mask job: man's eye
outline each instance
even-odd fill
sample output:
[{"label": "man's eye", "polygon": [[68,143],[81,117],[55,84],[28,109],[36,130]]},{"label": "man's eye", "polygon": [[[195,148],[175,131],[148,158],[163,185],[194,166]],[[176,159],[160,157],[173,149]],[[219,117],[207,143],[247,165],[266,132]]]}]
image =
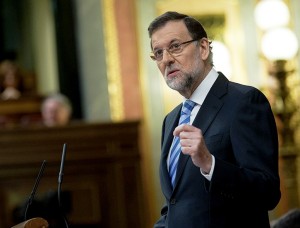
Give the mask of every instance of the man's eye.
[{"label": "man's eye", "polygon": [[170,45],[169,50],[175,50],[179,49],[181,44],[179,43],[172,43],[174,44]]},{"label": "man's eye", "polygon": [[163,50],[160,49],[154,52],[155,57],[156,56],[158,56],[162,55],[163,51]]}]

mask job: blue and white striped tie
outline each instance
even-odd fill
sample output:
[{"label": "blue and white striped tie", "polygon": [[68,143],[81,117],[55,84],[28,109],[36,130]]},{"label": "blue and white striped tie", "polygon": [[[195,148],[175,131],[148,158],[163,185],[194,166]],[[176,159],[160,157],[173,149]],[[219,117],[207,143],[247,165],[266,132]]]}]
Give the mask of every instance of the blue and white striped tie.
[{"label": "blue and white striped tie", "polygon": [[[179,156],[181,152],[180,138],[176,136],[175,136],[173,140],[173,141],[170,152],[169,167],[169,173],[172,185],[174,188],[176,174],[179,157]],[[184,124],[189,124],[191,112],[195,105],[197,104],[190,100],[186,100],[184,103],[184,105],[182,107],[181,114],[179,122],[179,125]]]}]

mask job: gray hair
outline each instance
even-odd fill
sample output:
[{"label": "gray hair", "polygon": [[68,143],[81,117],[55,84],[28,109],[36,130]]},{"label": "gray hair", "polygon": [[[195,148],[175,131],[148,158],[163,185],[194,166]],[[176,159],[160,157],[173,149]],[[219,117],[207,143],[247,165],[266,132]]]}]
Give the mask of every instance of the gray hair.
[{"label": "gray hair", "polygon": [[52,94],[48,96],[43,100],[41,108],[43,110],[45,105],[48,100],[54,100],[58,102],[62,105],[69,111],[70,115],[72,114],[73,110],[72,105],[70,101],[67,96],[64,95],[60,93],[56,93]]},{"label": "gray hair", "polygon": [[[158,29],[164,26],[167,22],[172,21],[183,21],[187,28],[192,38],[192,39],[199,40],[203,38],[207,38],[207,34],[204,28],[200,22],[196,19],[187,15],[176,12],[170,11],[168,11],[154,19],[150,24],[148,28],[148,33],[150,38],[151,38],[153,33]],[[211,41],[209,41],[209,47],[210,51],[208,59],[208,61],[212,67],[213,65],[213,55],[212,50]],[[151,47],[152,49],[152,46],[150,42]]]}]

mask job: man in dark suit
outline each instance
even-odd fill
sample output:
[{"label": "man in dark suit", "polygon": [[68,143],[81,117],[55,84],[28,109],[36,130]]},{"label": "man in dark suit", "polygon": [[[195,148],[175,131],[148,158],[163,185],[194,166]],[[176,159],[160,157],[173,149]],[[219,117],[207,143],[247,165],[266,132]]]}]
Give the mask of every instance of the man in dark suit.
[{"label": "man in dark suit", "polygon": [[[230,82],[224,75],[213,68],[211,44],[204,29],[200,23],[191,17],[175,12],[166,12],[151,23],[148,30],[151,39],[152,59],[156,61],[157,65],[169,87],[179,92],[184,97],[184,102],[178,106],[165,117],[162,130],[162,150],[160,168],[161,187],[167,203],[161,210],[161,216],[154,227],[183,228],[206,228],[210,227],[223,228],[261,228],[270,227],[268,215],[268,211],[276,206],[280,198],[280,184],[278,172],[278,143],[276,126],[270,105],[265,96],[258,90],[252,87]],[[188,122],[179,125],[180,115],[185,116]],[[173,150],[176,141],[179,146]],[[191,109],[191,113],[185,111]]]}]

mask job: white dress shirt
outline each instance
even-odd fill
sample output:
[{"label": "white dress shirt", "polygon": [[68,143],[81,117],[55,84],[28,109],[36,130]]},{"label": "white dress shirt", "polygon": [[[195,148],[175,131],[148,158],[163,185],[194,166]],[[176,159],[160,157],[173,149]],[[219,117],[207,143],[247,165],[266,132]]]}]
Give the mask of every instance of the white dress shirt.
[{"label": "white dress shirt", "polygon": [[[213,68],[212,69],[205,78],[196,89],[189,99],[196,103],[191,113],[190,120],[190,125],[194,120],[204,101],[209,91],[216,80],[218,76],[218,75],[217,71]],[[212,156],[212,164],[210,172],[208,174],[204,173],[200,168],[200,171],[203,176],[210,181],[211,180],[215,165],[215,159],[213,155]],[[169,156],[168,159],[167,164],[169,164]],[[185,97],[183,102],[183,104],[186,99]],[[170,157],[170,152],[169,155]]]}]

